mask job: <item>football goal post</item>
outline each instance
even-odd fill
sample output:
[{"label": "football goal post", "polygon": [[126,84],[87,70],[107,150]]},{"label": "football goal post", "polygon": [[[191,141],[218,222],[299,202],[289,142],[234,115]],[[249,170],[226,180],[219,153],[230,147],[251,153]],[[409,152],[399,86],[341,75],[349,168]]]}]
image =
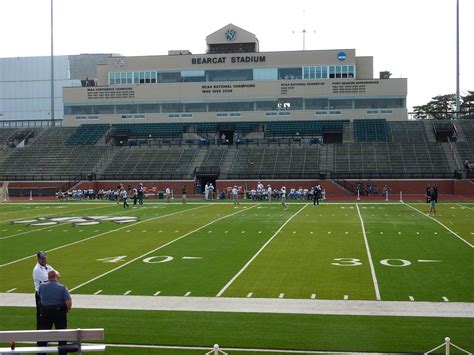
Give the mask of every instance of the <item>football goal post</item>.
[{"label": "football goal post", "polygon": [[430,351],[423,353],[426,355],[426,354],[430,354],[435,352],[439,353],[437,351],[444,347],[444,350],[446,355],[450,355],[451,347],[453,347],[460,351],[461,352],[470,355],[472,355],[472,353],[467,351],[452,343],[449,337],[445,337],[445,342],[433,349],[429,350]]}]

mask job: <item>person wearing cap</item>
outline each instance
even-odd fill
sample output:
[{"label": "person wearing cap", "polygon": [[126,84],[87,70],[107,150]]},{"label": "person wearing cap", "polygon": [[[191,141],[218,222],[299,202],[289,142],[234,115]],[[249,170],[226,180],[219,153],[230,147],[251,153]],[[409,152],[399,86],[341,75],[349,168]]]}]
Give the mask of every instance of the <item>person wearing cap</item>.
[{"label": "person wearing cap", "polygon": [[37,263],[33,270],[33,277],[35,292],[36,307],[36,311],[37,329],[39,329],[40,323],[41,308],[41,304],[39,294],[39,288],[41,284],[48,282],[48,271],[56,271],[51,265],[47,264],[47,257],[45,251],[39,251],[37,254]]},{"label": "person wearing cap", "polygon": [[[40,330],[50,330],[54,324],[55,329],[67,329],[67,313],[71,309],[72,305],[71,297],[66,287],[58,282],[59,275],[56,271],[52,270],[48,272],[48,282],[40,284],[39,293],[41,304]],[[37,342],[38,346],[47,346],[47,342]],[[59,346],[66,345],[66,341],[59,342]],[[64,351],[59,351],[59,354],[68,354]]]}]

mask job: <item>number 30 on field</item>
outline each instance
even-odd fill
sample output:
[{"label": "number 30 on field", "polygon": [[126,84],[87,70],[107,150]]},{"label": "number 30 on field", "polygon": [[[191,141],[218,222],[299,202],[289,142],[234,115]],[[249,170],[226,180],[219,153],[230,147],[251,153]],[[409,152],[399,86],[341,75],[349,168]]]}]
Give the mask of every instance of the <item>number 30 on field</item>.
[{"label": "number 30 on field", "polygon": [[[333,263],[331,263],[332,265],[339,266],[359,266],[363,263],[359,260],[361,259],[353,258],[335,258]],[[405,267],[411,265],[411,262],[407,260],[403,259],[384,259],[380,261],[380,263],[385,266],[398,267]]]}]

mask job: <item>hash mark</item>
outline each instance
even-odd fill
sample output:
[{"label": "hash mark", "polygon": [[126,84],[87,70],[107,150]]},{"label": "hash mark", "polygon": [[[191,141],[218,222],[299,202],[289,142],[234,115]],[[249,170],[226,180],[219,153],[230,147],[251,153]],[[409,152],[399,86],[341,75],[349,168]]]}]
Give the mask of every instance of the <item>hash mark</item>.
[{"label": "hash mark", "polygon": [[414,301],[414,297],[413,296],[409,296],[409,299],[410,301]]},{"label": "hash mark", "polygon": [[7,291],[5,292],[10,293],[16,290],[18,288],[13,288]]},{"label": "hash mark", "polygon": [[316,294],[311,294],[311,298],[310,296],[311,299],[316,299]]},{"label": "hash mark", "polygon": [[284,293],[280,293],[279,296],[280,300],[282,298],[284,298]]},{"label": "hash mark", "polygon": [[162,291],[158,291],[154,293],[153,296],[158,296],[161,292]]},{"label": "hash mark", "polygon": [[187,292],[184,296],[184,297],[188,297],[191,293],[192,292]]},{"label": "hash mark", "polygon": [[442,297],[445,302],[449,302],[449,299],[448,298],[443,296],[444,297]]},{"label": "hash mark", "polygon": [[100,294],[103,290],[99,290],[95,292],[94,295],[96,295]]},{"label": "hash mark", "polygon": [[129,290],[127,291],[122,295],[127,295],[131,293],[133,291]]},{"label": "hash mark", "polygon": [[246,297],[249,298],[251,298],[253,294],[254,293],[248,293]]},{"label": "hash mark", "polygon": [[344,300],[348,300],[349,298],[349,296],[348,295],[344,295]]}]

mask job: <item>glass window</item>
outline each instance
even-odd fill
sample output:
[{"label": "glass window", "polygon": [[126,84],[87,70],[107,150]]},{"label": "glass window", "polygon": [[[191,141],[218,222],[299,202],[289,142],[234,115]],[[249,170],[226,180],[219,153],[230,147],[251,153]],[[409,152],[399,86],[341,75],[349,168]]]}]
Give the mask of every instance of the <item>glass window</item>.
[{"label": "glass window", "polygon": [[109,85],[114,85],[115,83],[115,73],[113,72],[109,72]]},{"label": "glass window", "polygon": [[253,80],[277,80],[278,78],[278,69],[276,68],[256,68],[254,69],[253,70]]},{"label": "glass window", "polygon": [[166,113],[175,112],[183,112],[183,104],[177,103],[165,103],[167,104],[162,104],[162,112]]},{"label": "glass window", "polygon": [[143,84],[144,82],[145,84],[145,73],[143,72],[139,72],[139,76],[140,80],[139,78],[139,83]]},{"label": "glass window", "polygon": [[133,73],[134,75],[134,83],[137,84],[139,83],[139,72],[135,72]]},{"label": "glass window", "polygon": [[279,80],[301,80],[302,78],[302,67],[298,67],[294,68],[279,68],[278,72],[278,76]]},{"label": "glass window", "polygon": [[253,69],[245,69],[243,70],[219,70],[207,71],[208,79],[210,81],[248,81],[253,80]]},{"label": "glass window", "polygon": [[321,79],[321,72],[322,68],[320,67],[316,67],[315,78],[317,79]]},{"label": "glass window", "polygon": [[158,81],[161,82],[166,83],[170,83],[181,82],[181,73],[179,72],[163,72],[158,74]]},{"label": "glass window", "polygon": [[330,100],[329,101],[329,109],[352,109],[353,104],[352,106],[353,100],[351,99],[338,99],[336,100],[332,99]]},{"label": "glass window", "polygon": [[304,79],[308,79],[310,78],[309,75],[309,67],[304,67],[303,70],[303,77]]},{"label": "glass window", "polygon": [[114,114],[114,105],[96,105],[92,106],[92,113],[95,114]]},{"label": "glass window", "polygon": [[154,70],[152,73],[151,71],[151,83],[156,83],[157,81],[157,74]]},{"label": "glass window", "polygon": [[354,76],[355,70],[354,72],[354,67],[353,65],[349,65],[348,68],[348,77],[350,78],[354,78],[355,74]]},{"label": "glass window", "polygon": [[278,101],[276,100],[272,101],[257,101],[256,104],[256,110],[259,111],[277,110],[278,108]]},{"label": "glass window", "polygon": [[328,77],[328,69],[329,68],[325,67],[320,68],[322,69],[321,76],[322,79],[327,79]]},{"label": "glass window", "polygon": [[116,113],[120,114],[135,113],[137,112],[137,106],[132,104],[127,104],[129,105],[116,105]]},{"label": "glass window", "polygon": [[145,83],[150,83],[151,79],[151,73],[147,71],[146,73],[145,71]]},{"label": "glass window", "polygon": [[85,106],[71,106],[71,115],[83,115],[92,114],[92,108],[93,107],[84,105]]},{"label": "glass window", "polygon": [[128,72],[127,75],[127,84],[132,84],[133,82],[133,72]]},{"label": "glass window", "polygon": [[126,84],[127,82],[127,73],[125,72],[121,72],[121,84]]},{"label": "glass window", "polygon": [[402,98],[374,98],[370,99],[355,99],[355,109],[370,109],[391,108],[405,108],[405,100]]},{"label": "glass window", "polygon": [[206,104],[204,103],[188,103],[184,104],[184,112],[206,112]]},{"label": "glass window", "polygon": [[330,66],[329,69],[329,78],[335,78],[335,68],[334,66]]},{"label": "glass window", "polygon": [[209,103],[209,112],[220,112],[241,111],[252,111],[253,109],[253,103],[251,102],[220,102],[218,103]]},{"label": "glass window", "polygon": [[310,73],[309,75],[310,79],[315,79],[315,67],[310,67]]},{"label": "glass window", "polygon": [[336,66],[336,78],[340,78],[342,77],[341,74],[341,66]]},{"label": "glass window", "polygon": [[141,105],[137,105],[137,112],[140,113],[159,113],[160,111],[160,105],[158,104],[139,104]]},{"label": "glass window", "polygon": [[328,99],[326,98],[322,98],[318,99],[305,99],[305,109],[308,110],[327,110],[328,108]]}]

